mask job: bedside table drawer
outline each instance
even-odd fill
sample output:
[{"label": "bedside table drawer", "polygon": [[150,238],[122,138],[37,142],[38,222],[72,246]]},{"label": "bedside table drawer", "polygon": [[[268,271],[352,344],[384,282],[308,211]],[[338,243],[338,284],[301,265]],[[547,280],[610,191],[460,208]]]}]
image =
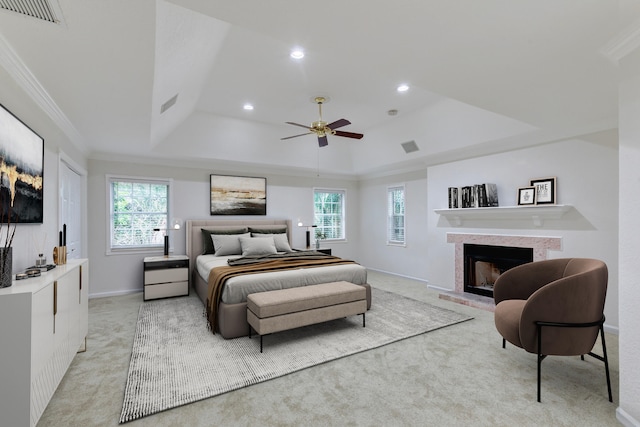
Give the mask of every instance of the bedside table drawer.
[{"label": "bedside table drawer", "polygon": [[188,281],[188,268],[169,268],[171,269],[153,270],[149,270],[144,272],[144,281],[145,285],[175,282]]},{"label": "bedside table drawer", "polygon": [[188,281],[183,282],[167,283],[148,285],[144,287],[144,300],[156,299],[163,298],[188,295],[189,288]]}]

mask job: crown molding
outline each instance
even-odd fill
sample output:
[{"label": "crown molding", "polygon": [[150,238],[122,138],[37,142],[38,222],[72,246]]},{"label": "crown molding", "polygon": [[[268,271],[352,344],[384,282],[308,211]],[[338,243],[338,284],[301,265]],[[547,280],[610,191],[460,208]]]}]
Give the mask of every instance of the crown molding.
[{"label": "crown molding", "polygon": [[640,19],[638,19],[621,31],[604,46],[600,49],[600,53],[616,64],[623,58],[635,50],[640,46]]},{"label": "crown molding", "polygon": [[81,152],[86,152],[86,148],[84,143],[84,139],[61,109],[57,105],[56,103],[17,54],[7,40],[0,33],[0,62],[7,72],[28,95],[49,117]]}]

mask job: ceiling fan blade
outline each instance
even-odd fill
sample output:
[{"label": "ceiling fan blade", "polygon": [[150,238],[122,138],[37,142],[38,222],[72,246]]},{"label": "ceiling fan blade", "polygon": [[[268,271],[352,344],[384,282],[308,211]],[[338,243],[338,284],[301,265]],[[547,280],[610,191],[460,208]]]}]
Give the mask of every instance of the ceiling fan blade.
[{"label": "ceiling fan blade", "polygon": [[351,124],[351,122],[345,119],[340,119],[336,121],[327,125],[331,130],[334,130],[341,127]]},{"label": "ceiling fan blade", "polygon": [[318,136],[318,139],[319,147],[323,147],[328,145],[328,141],[326,135],[324,136]]},{"label": "ceiling fan blade", "polygon": [[363,138],[364,135],[359,133],[348,132],[342,131],[335,131],[335,135],[338,136],[350,138],[359,139]]},{"label": "ceiling fan blade", "polygon": [[284,122],[291,125],[302,127],[305,128],[310,129],[310,127],[309,126],[296,123],[292,122]]},{"label": "ceiling fan blade", "polygon": [[309,132],[301,134],[300,134],[287,137],[281,138],[281,140],[286,140],[302,136],[307,135],[312,133],[313,132]]}]

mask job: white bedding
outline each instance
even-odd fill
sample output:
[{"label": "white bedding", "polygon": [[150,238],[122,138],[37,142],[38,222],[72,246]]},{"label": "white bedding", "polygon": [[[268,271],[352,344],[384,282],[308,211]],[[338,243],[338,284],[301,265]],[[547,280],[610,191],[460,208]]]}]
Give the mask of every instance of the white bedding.
[{"label": "white bedding", "polygon": [[[338,281],[346,281],[357,284],[367,284],[367,273],[365,268],[358,263],[327,266],[251,274],[230,278],[226,283],[223,290],[221,300],[226,303],[237,303],[246,301],[246,296],[252,293],[317,284]],[[197,271],[204,280],[208,282],[209,271],[213,268],[219,266],[226,266],[228,258],[238,258],[235,256],[199,255],[196,260]]]}]

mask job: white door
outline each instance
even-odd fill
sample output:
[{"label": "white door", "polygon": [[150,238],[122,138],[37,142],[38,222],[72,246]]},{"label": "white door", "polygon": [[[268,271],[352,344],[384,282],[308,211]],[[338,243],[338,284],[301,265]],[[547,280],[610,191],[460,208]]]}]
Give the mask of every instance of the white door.
[{"label": "white door", "polygon": [[60,170],[60,190],[61,212],[60,231],[63,227],[66,223],[67,239],[67,259],[82,258],[82,176],[78,173],[69,167],[69,165],[62,160],[59,164]]}]

